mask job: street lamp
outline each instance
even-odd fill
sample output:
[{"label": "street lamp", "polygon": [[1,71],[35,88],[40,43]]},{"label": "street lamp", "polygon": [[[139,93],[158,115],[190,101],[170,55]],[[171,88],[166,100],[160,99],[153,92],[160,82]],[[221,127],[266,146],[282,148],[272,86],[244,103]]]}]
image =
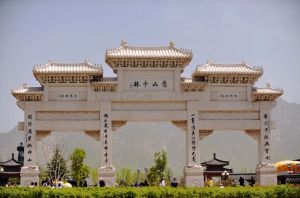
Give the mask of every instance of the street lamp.
[{"label": "street lamp", "polygon": [[4,169],[1,165],[0,168],[0,173],[4,172]]},{"label": "street lamp", "polygon": [[224,181],[224,187],[225,185],[229,175],[229,173],[225,170],[226,171],[222,172],[222,177]]},{"label": "street lamp", "polygon": [[222,178],[225,180],[227,180],[229,175],[229,173],[225,170],[226,171],[222,172]]}]

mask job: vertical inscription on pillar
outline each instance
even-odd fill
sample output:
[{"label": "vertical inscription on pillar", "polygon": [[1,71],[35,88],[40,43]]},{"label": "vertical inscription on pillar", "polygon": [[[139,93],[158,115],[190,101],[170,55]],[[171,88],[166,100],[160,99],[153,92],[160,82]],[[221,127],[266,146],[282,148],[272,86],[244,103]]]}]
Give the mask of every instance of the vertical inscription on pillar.
[{"label": "vertical inscription on pillar", "polygon": [[263,150],[264,148],[263,155],[263,159],[267,162],[269,162],[271,160],[270,155],[270,137],[271,133],[270,128],[270,114],[268,113],[264,113],[263,116],[263,129],[261,131],[263,139]]},{"label": "vertical inscription on pillar", "polygon": [[25,159],[27,163],[31,163],[32,161],[32,152],[33,146],[32,137],[33,133],[32,129],[33,121],[33,116],[30,112],[30,114],[27,114],[27,121],[25,127],[26,132],[25,137],[26,154],[26,159]]},{"label": "vertical inscription on pillar", "polygon": [[24,148],[25,146],[24,153],[24,165],[36,165],[35,147],[36,145],[35,140],[36,142],[35,135],[36,135],[35,128],[35,118],[36,120],[35,112],[31,111],[27,112],[25,112],[24,119],[25,120],[24,125],[25,138],[24,142],[25,142]]},{"label": "vertical inscription on pillar", "polygon": [[191,146],[192,154],[191,152],[192,156],[192,160],[193,162],[197,162],[196,151],[197,147],[196,149],[196,134],[195,119],[195,114],[191,114],[191,132],[192,130],[191,139],[192,143]]},{"label": "vertical inscription on pillar", "polygon": [[108,123],[109,116],[108,113],[104,113],[103,116],[103,142],[104,148],[103,146],[104,150],[104,156],[101,156],[105,158],[104,159],[105,164],[109,163],[108,162],[108,155],[109,155],[108,151],[109,147],[108,142],[108,132],[109,128]]}]

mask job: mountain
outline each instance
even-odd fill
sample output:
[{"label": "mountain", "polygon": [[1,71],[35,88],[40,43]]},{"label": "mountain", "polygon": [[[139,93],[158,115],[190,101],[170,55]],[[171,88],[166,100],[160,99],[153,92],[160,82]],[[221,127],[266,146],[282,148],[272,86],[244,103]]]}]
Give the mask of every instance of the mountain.
[{"label": "mountain", "polygon": [[[155,152],[165,149],[168,154],[169,165],[176,175],[181,175],[185,164],[185,133],[170,123],[160,122],[158,123],[130,122],[114,132],[113,139],[113,160],[116,167],[129,167],[133,169],[139,168],[150,167],[153,162],[153,157]],[[201,161],[206,161],[212,159],[213,153],[217,153],[217,158],[230,161],[230,167],[236,172],[245,171],[254,171],[257,163],[257,151],[258,147],[256,141],[241,131],[214,131],[211,135],[207,137],[202,141],[200,146],[201,152]],[[289,159],[300,159],[300,104],[289,103],[279,98],[277,106],[272,111],[273,120],[276,121],[277,128],[272,131],[273,146],[273,161],[277,161]],[[68,132],[66,133],[54,132],[42,141],[38,143],[38,161],[41,165],[45,164],[46,159],[51,153],[51,149],[56,144],[62,145],[66,158],[75,147],[82,148],[87,151],[87,156],[86,163],[93,167],[98,167],[100,159],[99,153],[100,147],[99,142],[84,134],[79,132]],[[11,157],[11,152],[16,152],[16,147],[22,139],[23,133],[17,131],[16,127],[6,133],[0,133],[0,160],[5,160]]]}]

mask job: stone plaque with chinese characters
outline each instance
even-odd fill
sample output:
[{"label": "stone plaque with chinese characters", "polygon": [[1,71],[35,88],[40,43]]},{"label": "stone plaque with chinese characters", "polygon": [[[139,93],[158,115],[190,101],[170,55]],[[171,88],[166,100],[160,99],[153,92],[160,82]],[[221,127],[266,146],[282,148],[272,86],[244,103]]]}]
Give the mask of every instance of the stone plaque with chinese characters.
[{"label": "stone plaque with chinese characters", "polygon": [[125,71],[124,74],[124,87],[126,91],[147,91],[151,90],[156,91],[174,91],[174,72],[172,71],[146,71],[148,72],[142,71]]},{"label": "stone plaque with chinese characters", "polygon": [[84,87],[50,87],[49,90],[49,100],[54,100],[73,101],[82,100],[86,100],[87,96],[86,95],[86,88]]},{"label": "stone plaque with chinese characters", "polygon": [[233,101],[246,100],[246,87],[212,87],[211,90],[210,97],[211,95],[211,100],[216,101]]}]

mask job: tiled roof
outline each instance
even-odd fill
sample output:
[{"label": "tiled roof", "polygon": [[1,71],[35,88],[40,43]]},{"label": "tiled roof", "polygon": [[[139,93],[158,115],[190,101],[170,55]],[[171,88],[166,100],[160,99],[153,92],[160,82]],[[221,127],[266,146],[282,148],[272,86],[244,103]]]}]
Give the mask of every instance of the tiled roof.
[{"label": "tiled roof", "polygon": [[220,75],[224,74],[229,75],[242,75],[261,76],[263,73],[263,69],[261,68],[254,68],[250,67],[244,62],[243,62],[239,64],[217,64],[210,62],[206,63],[208,64],[197,66],[196,70],[193,74],[193,76],[208,75]]},{"label": "tiled roof", "polygon": [[222,166],[229,165],[229,161],[226,161],[220,160],[216,158],[216,154],[214,153],[213,155],[213,159],[212,160],[201,163],[201,165],[205,166],[209,165],[207,166],[211,165]]},{"label": "tiled roof", "polygon": [[192,83],[193,82],[192,78],[188,78],[182,77],[181,80],[182,82],[187,83]]},{"label": "tiled roof", "polygon": [[264,88],[263,88],[254,88],[252,93],[255,95],[261,95],[259,94],[266,95],[264,94],[273,95],[281,95],[283,94],[283,90],[281,89]]},{"label": "tiled roof", "polygon": [[170,41],[170,45],[165,47],[140,47],[128,46],[126,42],[123,41],[121,44],[121,47],[117,48],[109,49],[106,50],[106,59],[113,58],[171,58],[171,59],[175,58],[188,59],[192,59],[192,52],[191,50],[183,49],[176,48],[174,43]]},{"label": "tiled roof", "polygon": [[103,73],[102,67],[99,65],[93,65],[89,63],[86,61],[83,63],[58,63],[50,61],[47,64],[43,65],[35,65],[33,72],[35,75],[38,74],[87,74],[102,75]]},{"label": "tiled roof", "polygon": [[13,89],[12,92],[14,94],[43,94],[43,87],[27,87],[23,86],[22,88]]},{"label": "tiled roof", "polygon": [[11,156],[13,157],[9,160],[2,162],[0,162],[0,165],[5,167],[18,166],[22,166],[23,164],[23,163],[16,160],[15,161],[14,155]]},{"label": "tiled roof", "polygon": [[258,88],[254,87],[252,91],[252,100],[255,101],[273,101],[277,99],[277,98],[283,94],[283,90],[281,89],[273,89],[270,84],[267,84],[267,88]]}]

